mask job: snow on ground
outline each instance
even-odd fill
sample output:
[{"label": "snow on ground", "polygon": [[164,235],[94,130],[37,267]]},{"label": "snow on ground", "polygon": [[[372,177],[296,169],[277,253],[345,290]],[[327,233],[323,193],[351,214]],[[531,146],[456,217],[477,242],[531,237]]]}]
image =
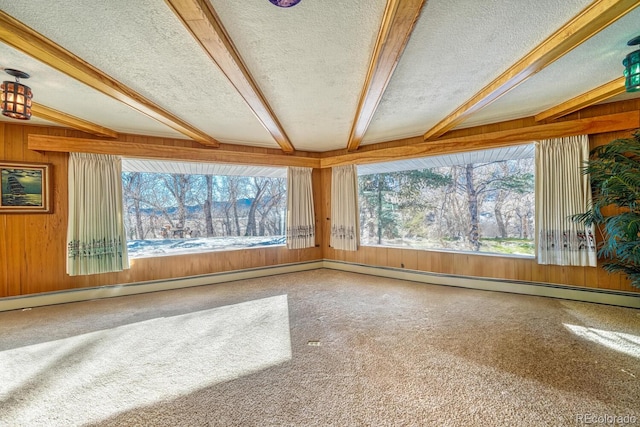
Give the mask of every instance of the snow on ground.
[{"label": "snow on ground", "polygon": [[131,240],[127,242],[129,258],[139,258],[168,255],[175,255],[211,251],[227,250],[266,246],[281,245],[285,245],[285,236],[266,236],[246,237],[240,236],[236,237],[232,236],[230,237],[196,238],[180,239],[160,239],[138,240]]},{"label": "snow on ground", "polygon": [[[240,249],[269,246],[283,245],[287,242],[285,236],[257,236],[253,237],[235,236],[224,237],[168,239],[131,240],[127,242],[129,258],[139,258],[170,255],[176,255],[202,252]],[[444,244],[439,241],[417,241],[405,239],[401,241],[384,241],[382,245],[378,245],[372,241],[363,241],[361,245],[368,246],[399,247],[422,250],[448,251],[468,253],[473,253],[465,242],[448,242]],[[481,247],[480,254],[512,255],[529,257],[534,255],[533,248],[525,249],[512,242],[501,242],[502,247],[498,250],[494,247],[496,242],[486,241]]]}]

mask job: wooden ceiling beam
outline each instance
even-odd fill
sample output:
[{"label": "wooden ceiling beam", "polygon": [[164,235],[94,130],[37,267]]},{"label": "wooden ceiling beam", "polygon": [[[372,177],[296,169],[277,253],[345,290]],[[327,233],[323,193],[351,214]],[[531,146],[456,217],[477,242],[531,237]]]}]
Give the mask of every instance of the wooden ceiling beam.
[{"label": "wooden ceiling beam", "polygon": [[442,135],[464,121],[472,114],[488,105],[524,81],[573,49],[635,8],[640,4],[637,0],[595,0],[594,2],[535,48],[476,94],[424,134],[424,140],[434,139]]},{"label": "wooden ceiling beam", "polygon": [[0,41],[81,82],[98,91],[113,98],[179,132],[191,139],[209,147],[219,147],[219,142],[205,133],[199,130],[147,99],[130,88],[117,81],[62,47],[38,33],[4,12],[0,10]]},{"label": "wooden ceiling beam", "polygon": [[460,137],[440,138],[436,140],[422,141],[420,137],[414,138],[417,142],[410,141],[408,145],[398,146],[325,157],[321,158],[321,168],[353,164],[365,164],[385,162],[401,159],[415,158],[503,147],[546,139],[585,134],[593,134],[634,129],[640,127],[640,112],[636,111],[628,112],[590,118],[556,122],[500,131],[490,132]]},{"label": "wooden ceiling beam", "polygon": [[371,59],[351,130],[347,147],[349,151],[357,150],[372,119],[407,43],[424,4],[426,0],[388,0]]},{"label": "wooden ceiling beam", "polygon": [[616,79],[587,92],[579,95],[567,101],[557,105],[540,113],[535,116],[535,120],[539,122],[545,120],[554,120],[574,112],[623,93],[625,92],[625,77],[620,77]]},{"label": "wooden ceiling beam", "polygon": [[291,152],[295,150],[281,124],[256,83],[212,6],[207,0],[165,0],[168,4],[218,67],[222,71],[249,106],[259,120],[278,144],[284,152]]},{"label": "wooden ceiling beam", "polygon": [[33,116],[70,127],[96,136],[104,137],[117,138],[119,134],[115,131],[93,123],[68,114],[45,106],[34,102],[32,104],[32,112]]},{"label": "wooden ceiling beam", "polygon": [[198,148],[106,140],[75,138],[33,134],[29,134],[27,146],[29,150],[48,152],[83,152],[88,153],[118,155],[128,157],[165,160],[203,162],[249,165],[278,166],[290,166],[320,168],[320,158],[300,156],[293,154],[270,154],[224,150],[223,148],[213,150]]}]

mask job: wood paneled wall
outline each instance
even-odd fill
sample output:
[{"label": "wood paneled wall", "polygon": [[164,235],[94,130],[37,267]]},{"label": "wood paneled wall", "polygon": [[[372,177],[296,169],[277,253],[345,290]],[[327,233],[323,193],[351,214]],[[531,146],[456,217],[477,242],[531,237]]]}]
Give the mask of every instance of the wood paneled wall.
[{"label": "wood paneled wall", "polygon": [[[133,259],[131,268],[123,272],[75,277],[66,275],[66,239],[68,194],[67,187],[68,153],[36,152],[27,149],[27,134],[36,134],[75,137],[88,137],[84,133],[53,127],[27,126],[20,124],[0,123],[0,160],[51,163],[52,167],[52,191],[53,214],[0,214],[0,297],[14,296],[79,288],[128,283],[182,277],[280,264],[322,259],[322,247],[299,250],[289,250],[281,246],[277,247],[183,255],[167,257]],[[190,147],[198,147],[195,143],[188,141],[132,136],[122,137],[132,142]],[[320,170],[316,170],[314,177],[314,193],[318,204],[320,193]],[[269,154],[269,150],[247,148],[248,151]],[[317,223],[320,228],[322,223],[317,217]]]},{"label": "wood paneled wall", "polygon": [[[321,177],[322,183],[322,217],[325,222],[323,229],[324,258],[334,260],[358,263],[367,265],[400,268],[446,274],[550,283],[583,287],[636,292],[640,290],[632,287],[626,278],[618,274],[608,274],[600,267],[571,267],[540,265],[533,259],[487,255],[463,254],[436,251],[367,246],[360,247],[356,252],[341,251],[329,247],[330,219],[330,207],[331,169],[323,169]],[[640,110],[640,101],[635,100],[596,106],[566,117],[565,120],[630,111]],[[451,133],[457,136],[463,136],[508,129],[515,129],[536,124],[531,118],[460,130]],[[630,137],[633,131],[621,131],[590,135],[590,148],[607,143],[614,139]],[[368,146],[367,150],[404,144],[404,140]]]},{"label": "wood paneled wall", "polygon": [[[53,167],[53,214],[0,214],[0,297],[15,296],[80,288],[174,278],[296,262],[323,259],[340,260],[376,266],[384,266],[448,274],[552,283],[585,287],[639,292],[619,275],[609,275],[600,268],[541,266],[532,259],[378,247],[362,247],[356,252],[337,251],[329,247],[331,169],[315,169],[313,177],[318,247],[302,250],[291,250],[281,247],[229,251],[132,260],[131,269],[123,272],[77,277],[66,276],[67,173],[68,153],[37,152],[27,149],[27,135],[32,134],[84,138],[89,136],[81,132],[55,127],[32,126],[2,122],[0,126],[0,160],[51,163]],[[640,99],[596,106],[571,114],[561,120],[569,120],[632,111],[640,111]],[[464,136],[535,125],[532,117],[508,122],[454,131],[451,135]],[[118,140],[143,144],[198,148],[198,144],[190,141],[126,135],[121,135]],[[590,135],[591,147],[607,143],[616,138],[629,136],[631,131]],[[227,150],[265,154],[280,154],[278,150],[225,145]],[[410,144],[410,139],[361,147],[366,151],[378,148]],[[299,153],[304,156],[321,157],[319,153]],[[323,153],[322,157],[343,153]]]}]

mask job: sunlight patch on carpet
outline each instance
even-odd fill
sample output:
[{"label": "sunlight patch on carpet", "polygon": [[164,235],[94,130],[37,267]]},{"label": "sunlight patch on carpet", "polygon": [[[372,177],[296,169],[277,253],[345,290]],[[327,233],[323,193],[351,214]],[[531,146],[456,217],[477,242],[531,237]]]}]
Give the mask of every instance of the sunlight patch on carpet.
[{"label": "sunlight patch on carpet", "polygon": [[0,424],[13,425],[76,425],[103,420],[121,412],[175,398],[221,382],[241,377],[290,360],[292,356],[291,349],[287,294],[171,317],[154,319],[81,335],[0,352]]},{"label": "sunlight patch on carpet", "polygon": [[640,358],[640,337],[635,335],[586,327],[568,324],[564,324],[565,327],[578,336],[622,353],[638,358]]}]

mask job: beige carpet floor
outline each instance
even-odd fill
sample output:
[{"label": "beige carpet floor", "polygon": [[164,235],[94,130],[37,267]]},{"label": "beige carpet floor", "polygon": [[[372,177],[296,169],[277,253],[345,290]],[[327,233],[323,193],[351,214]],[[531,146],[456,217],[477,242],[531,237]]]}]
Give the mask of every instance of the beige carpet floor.
[{"label": "beige carpet floor", "polygon": [[435,286],[323,269],[200,287],[0,313],[0,426],[446,426],[560,426],[583,425],[640,425],[640,310],[520,295]]}]

